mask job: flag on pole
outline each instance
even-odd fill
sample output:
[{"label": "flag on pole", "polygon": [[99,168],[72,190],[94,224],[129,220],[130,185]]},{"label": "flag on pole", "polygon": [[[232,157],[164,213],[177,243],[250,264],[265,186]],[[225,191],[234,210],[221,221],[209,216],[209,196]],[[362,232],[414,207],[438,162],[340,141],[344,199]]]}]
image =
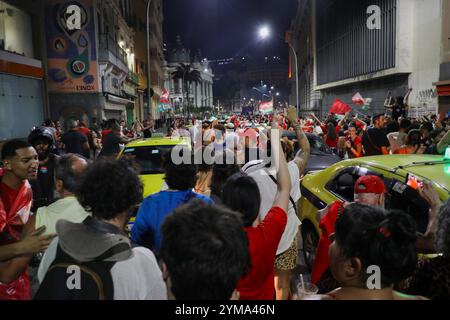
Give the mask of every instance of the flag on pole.
[{"label": "flag on pole", "polygon": [[366,105],[365,104],[365,100],[358,91],[353,97],[352,100],[353,104],[363,107],[362,106]]},{"label": "flag on pole", "polygon": [[330,113],[337,114],[344,114],[348,112],[352,111],[352,108],[348,105],[342,102],[341,100],[337,99],[336,99],[333,104],[330,110]]},{"label": "flag on pole", "polygon": [[261,102],[259,106],[259,111],[264,114],[268,114],[273,113],[273,97],[272,100],[268,102]]}]

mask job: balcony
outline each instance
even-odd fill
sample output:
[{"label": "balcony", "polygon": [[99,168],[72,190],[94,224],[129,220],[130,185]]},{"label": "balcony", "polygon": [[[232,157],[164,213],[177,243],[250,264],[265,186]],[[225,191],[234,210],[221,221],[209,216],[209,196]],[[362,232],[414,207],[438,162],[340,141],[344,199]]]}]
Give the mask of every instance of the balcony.
[{"label": "balcony", "polygon": [[133,82],[134,84],[139,85],[139,78],[138,74],[135,73],[130,71],[128,74],[128,76],[129,80]]},{"label": "balcony", "polygon": [[111,63],[115,65],[124,72],[128,73],[127,60],[127,55],[125,51],[120,47],[114,39],[105,34],[98,34],[99,40],[99,61],[106,61]]}]

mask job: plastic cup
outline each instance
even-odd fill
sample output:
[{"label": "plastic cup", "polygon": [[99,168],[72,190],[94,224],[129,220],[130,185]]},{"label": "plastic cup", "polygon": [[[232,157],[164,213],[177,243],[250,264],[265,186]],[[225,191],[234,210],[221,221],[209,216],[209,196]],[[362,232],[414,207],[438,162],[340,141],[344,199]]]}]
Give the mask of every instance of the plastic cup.
[{"label": "plastic cup", "polygon": [[304,285],[304,287],[300,281],[297,285],[297,294],[299,299],[303,299],[308,297],[306,296],[315,295],[318,293],[319,289],[315,284],[309,282],[305,282]]}]

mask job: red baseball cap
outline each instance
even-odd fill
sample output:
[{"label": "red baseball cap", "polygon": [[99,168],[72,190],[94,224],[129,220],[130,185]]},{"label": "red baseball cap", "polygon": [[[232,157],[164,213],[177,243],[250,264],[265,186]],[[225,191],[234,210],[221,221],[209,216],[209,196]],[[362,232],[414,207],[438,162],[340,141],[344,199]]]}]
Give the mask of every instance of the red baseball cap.
[{"label": "red baseball cap", "polygon": [[370,193],[377,194],[381,194],[386,192],[386,188],[385,187],[384,182],[380,177],[372,175],[361,176],[355,183],[354,192],[355,194]]}]

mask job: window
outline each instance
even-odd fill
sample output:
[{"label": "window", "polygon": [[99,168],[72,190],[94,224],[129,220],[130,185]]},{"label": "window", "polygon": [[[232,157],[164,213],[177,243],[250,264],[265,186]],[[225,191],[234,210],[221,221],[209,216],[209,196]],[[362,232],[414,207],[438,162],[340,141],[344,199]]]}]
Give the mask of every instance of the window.
[{"label": "window", "polygon": [[170,153],[174,146],[147,146],[149,147],[130,148],[126,148],[123,153],[124,157],[128,157],[134,159],[139,166],[141,174],[159,174],[163,173],[162,162],[162,157],[166,154]]},{"label": "window", "polygon": [[31,58],[34,58],[33,42],[32,37],[32,26],[31,19],[28,13],[4,2],[0,0],[0,50],[4,50]]},{"label": "window", "polygon": [[342,200],[350,202],[354,202],[354,187],[356,180],[360,177],[358,167],[351,167],[343,170],[339,173],[331,180],[326,184],[326,189],[333,193],[337,196]]}]

